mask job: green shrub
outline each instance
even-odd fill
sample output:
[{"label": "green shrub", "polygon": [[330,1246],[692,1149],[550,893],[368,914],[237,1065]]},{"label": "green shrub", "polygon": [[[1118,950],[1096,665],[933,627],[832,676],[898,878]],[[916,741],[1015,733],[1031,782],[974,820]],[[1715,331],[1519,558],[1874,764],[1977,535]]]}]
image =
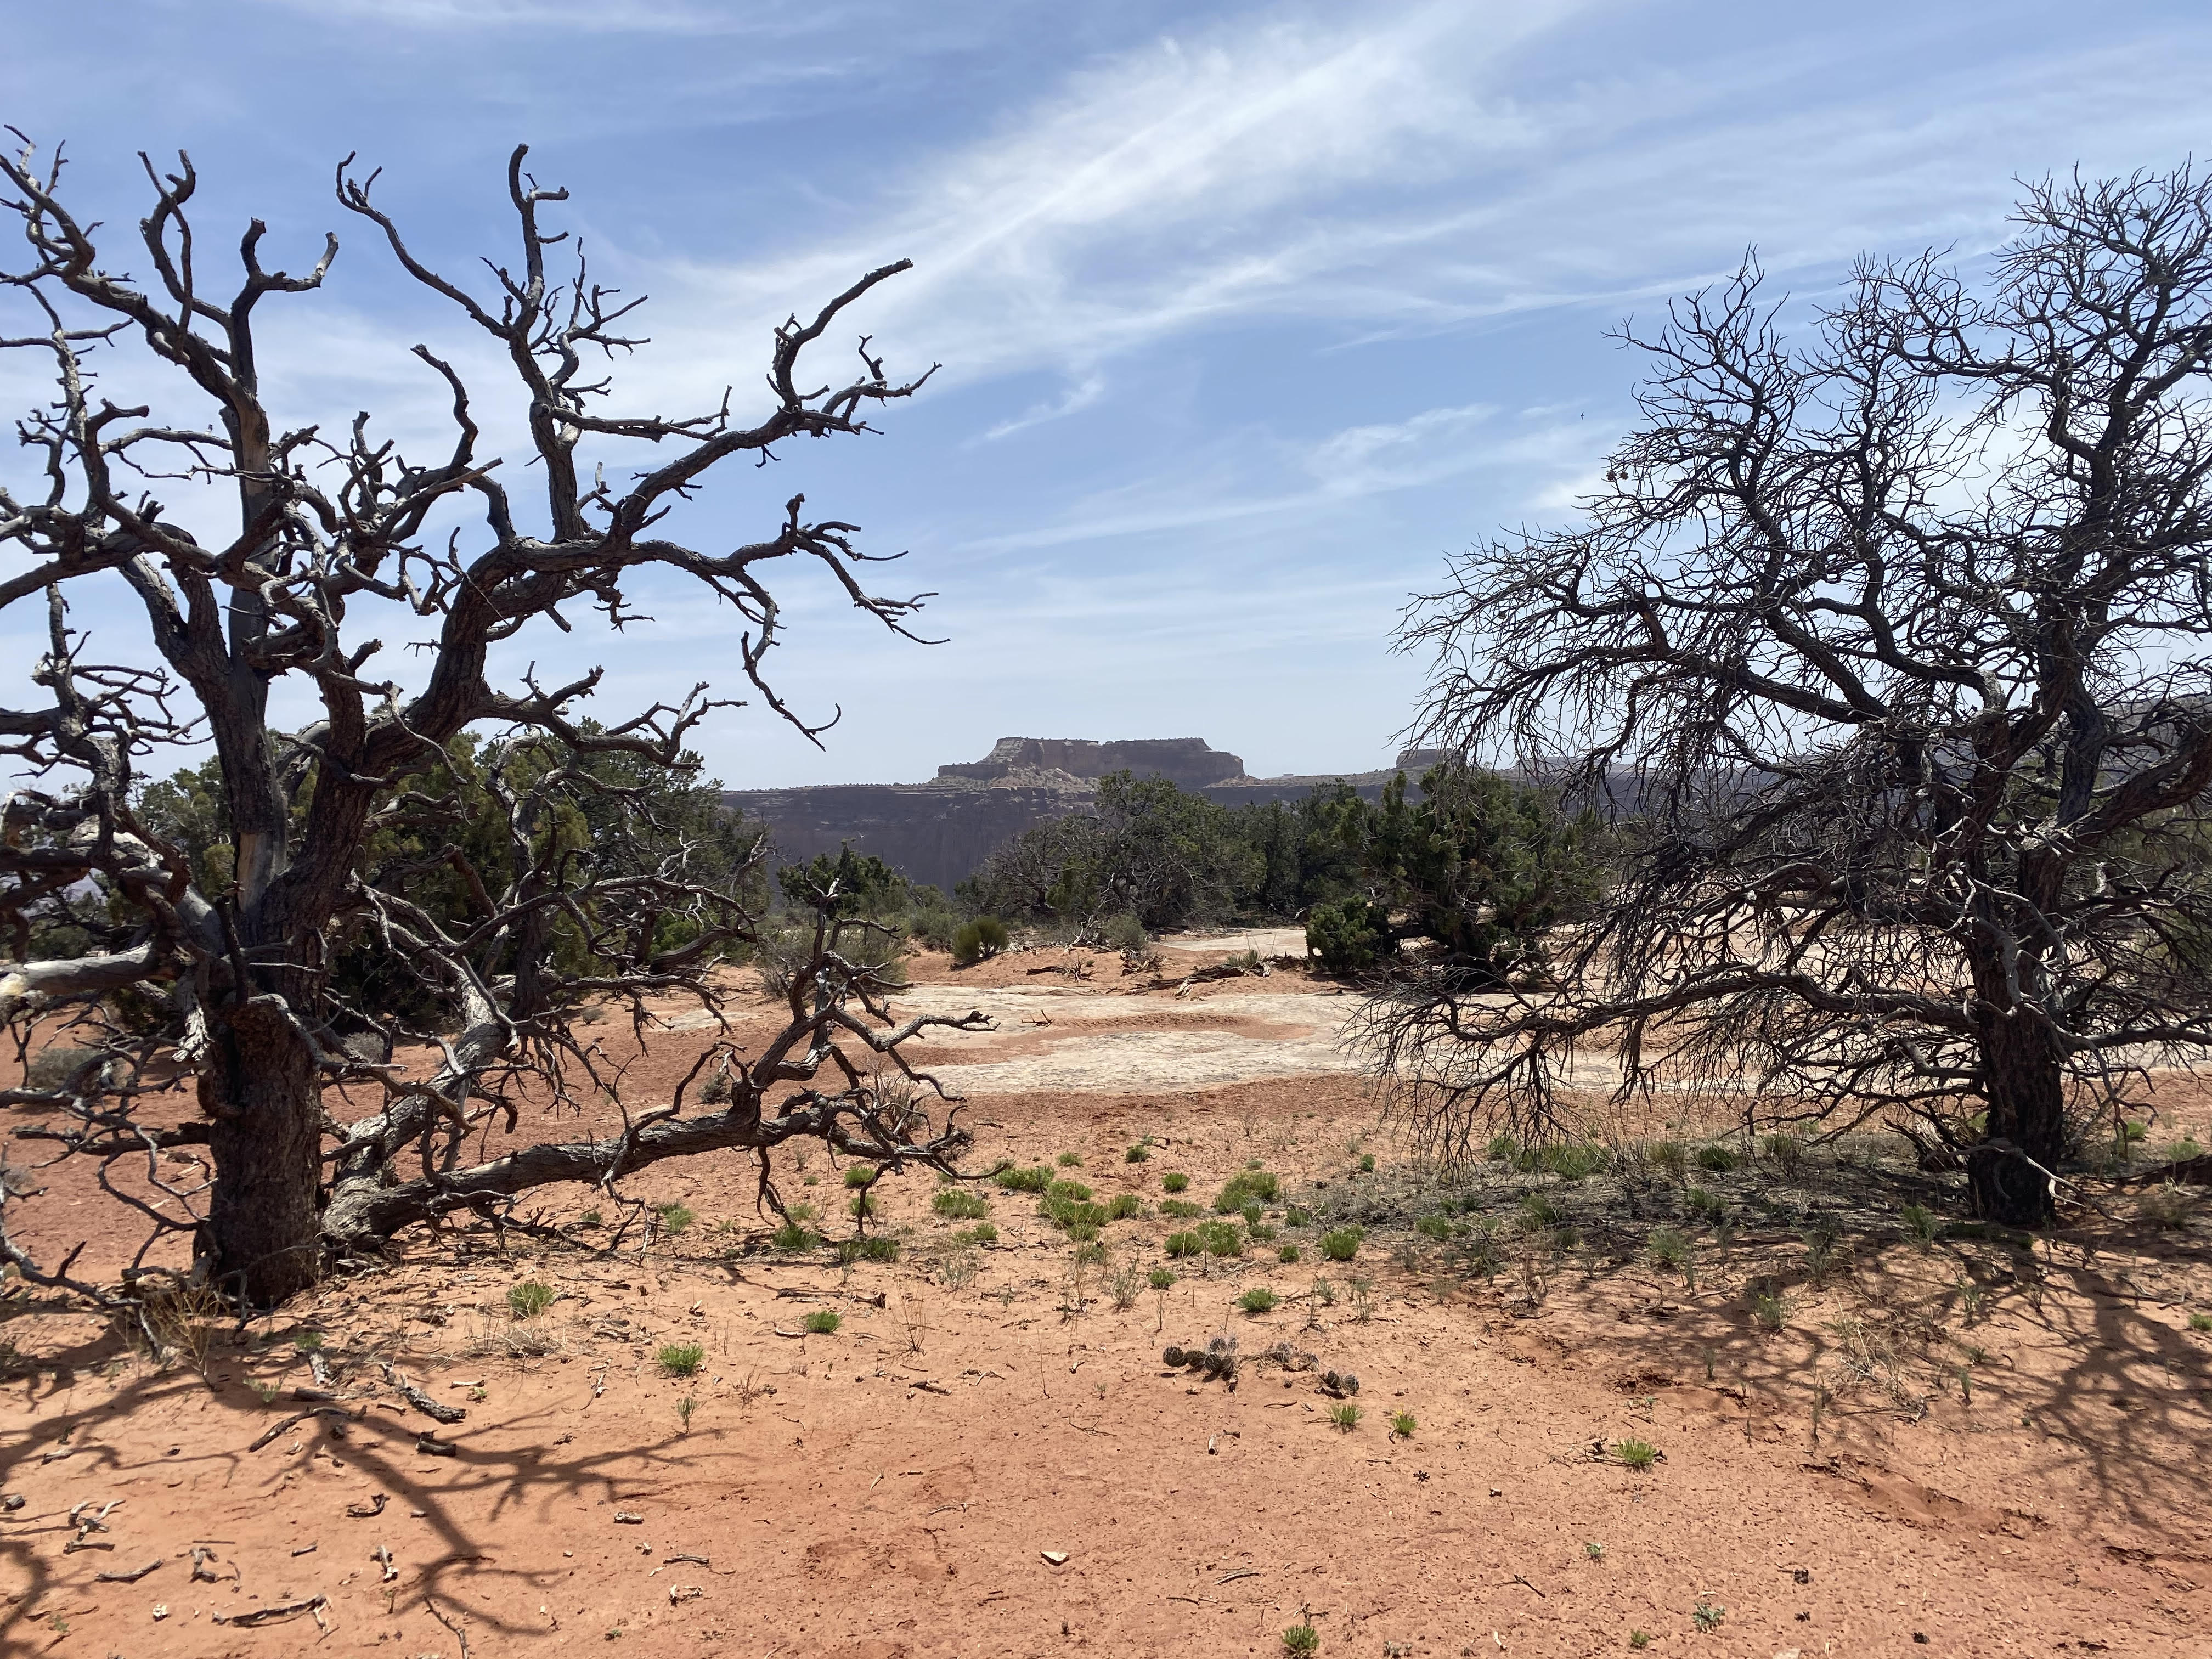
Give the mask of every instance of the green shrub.
[{"label": "green shrub", "polygon": [[2145,1122],[2138,1120],[2125,1120],[2121,1126],[2121,1133],[2123,1140],[2130,1145],[2141,1142],[2147,1139],[2148,1125]]},{"label": "green shrub", "polygon": [[1553,1143],[1519,1152],[1515,1158],[1516,1165],[1524,1173],[1548,1172],[1565,1181],[1576,1182],[1603,1170],[1608,1160],[1604,1147],[1585,1143]]},{"label": "green shrub", "polygon": [[1279,1246],[1278,1252],[1278,1260],[1285,1264],[1294,1264],[1299,1261],[1301,1255],[1300,1247],[1297,1244],[1286,1243]]},{"label": "green shrub", "polygon": [[1249,1315],[1261,1315],[1273,1311],[1278,1304],[1278,1298],[1272,1290],[1263,1287],[1255,1287],[1246,1291],[1238,1297],[1237,1307]]},{"label": "green shrub", "polygon": [[1486,1157],[1489,1162],[1517,1164],[1522,1149],[1514,1137],[1509,1133],[1501,1133],[1492,1136],[1486,1146]]},{"label": "green shrub", "polygon": [[1053,1171],[1049,1166],[1040,1165],[1029,1168],[1008,1167],[1000,1170],[992,1177],[1001,1188],[1011,1191],[1042,1194],[1053,1181]]},{"label": "green shrub", "polygon": [[1247,1170],[1232,1176],[1217,1196],[1213,1207],[1217,1212],[1224,1214],[1237,1212],[1256,1201],[1274,1202],[1279,1195],[1279,1182],[1277,1175],[1264,1170]]},{"label": "green shrub", "polygon": [[518,1320],[532,1318],[544,1312],[556,1298],[557,1294],[551,1286],[535,1281],[527,1281],[510,1286],[507,1293],[507,1301],[513,1316]]},{"label": "green shrub", "polygon": [[1349,1261],[1355,1258],[1364,1238],[1364,1230],[1357,1226],[1348,1226],[1328,1231],[1322,1236],[1320,1244],[1324,1257],[1330,1261]]},{"label": "green shrub", "polygon": [[1287,1210],[1284,1218],[1284,1225],[1294,1229],[1303,1229],[1311,1225],[1313,1218],[1310,1211],[1302,1206],[1291,1206]]},{"label": "green shrub", "polygon": [[1172,1271],[1164,1267],[1153,1267],[1148,1274],[1148,1283],[1151,1288],[1158,1291],[1170,1289],[1176,1281],[1176,1276]]},{"label": "green shrub", "polygon": [[1727,1610],[1725,1607],[1712,1602],[1701,1595],[1693,1609],[1693,1622],[1700,1633],[1710,1633],[1719,1627],[1724,1620]]},{"label": "green shrub", "polygon": [[1208,1221],[1200,1224],[1197,1232],[1206,1253],[1211,1256],[1227,1258],[1242,1257],[1245,1242],[1240,1231],[1233,1224],[1218,1221]]},{"label": "green shrub", "polygon": [[787,1218],[771,1233],[771,1243],[776,1249],[801,1250],[814,1248],[821,1243],[820,1235],[805,1227],[794,1219]]},{"label": "green shrub", "polygon": [[1932,1247],[1938,1231],[1938,1222],[1934,1213],[1925,1206],[1916,1203],[1905,1206],[1901,1212],[1901,1219],[1908,1235],[1923,1252]]},{"label": "green shrub", "polygon": [[1363,1415],[1362,1408],[1354,1402],[1346,1401],[1331,1407],[1328,1413],[1329,1421],[1340,1430],[1348,1431],[1356,1428]]},{"label": "green shrub", "polygon": [[679,1235],[692,1225],[696,1218],[693,1211],[679,1201],[655,1206],[663,1231],[672,1237]]},{"label": "green shrub", "polygon": [[1182,1193],[1188,1188],[1190,1178],[1188,1174],[1177,1170],[1165,1173],[1162,1181],[1163,1190],[1171,1194]]},{"label": "green shrub", "polygon": [[872,1192],[863,1189],[854,1192],[847,1205],[848,1212],[855,1218],[871,1218],[879,1214],[880,1202]]},{"label": "green shrub", "polygon": [[951,940],[952,955],[957,964],[969,965],[1004,951],[1010,943],[1010,934],[1004,922],[994,916],[984,915],[962,925],[954,931]]},{"label": "green shrub", "polygon": [[1391,1433],[1394,1437],[1410,1440],[1414,1436],[1417,1427],[1416,1419],[1409,1413],[1401,1411],[1393,1414],[1390,1419]]},{"label": "green shrub", "polygon": [[1565,1224],[1566,1218],[1564,1211],[1554,1198],[1546,1193],[1532,1193],[1525,1195],[1521,1201],[1519,1224],[1523,1233],[1555,1230]]},{"label": "green shrub", "polygon": [[843,1173],[843,1184],[848,1188],[861,1188],[868,1186],[876,1179],[877,1172],[873,1166],[864,1164],[854,1164],[847,1168]]},{"label": "green shrub", "polygon": [[1139,1215],[1141,1205],[1137,1194],[1123,1193],[1115,1195],[1107,1206],[1109,1219],[1115,1220],[1131,1218]]},{"label": "green shrub", "polygon": [[1063,1152],[1057,1155],[1056,1163],[1060,1168],[1081,1168],[1084,1161],[1079,1154],[1071,1152]]},{"label": "green shrub", "polygon": [[1324,972],[1336,975],[1364,972],[1395,951],[1387,908],[1356,896],[1336,902],[1315,905],[1310,913],[1306,933],[1307,945]]},{"label": "green shrub", "polygon": [[1780,1331],[1784,1324],[1784,1309],[1779,1297],[1771,1291],[1761,1291],[1754,1295],[1752,1308],[1755,1321],[1762,1329],[1771,1334]]},{"label": "green shrub", "polygon": [[837,1258],[842,1264],[861,1260],[880,1262],[896,1261],[901,1254],[898,1240],[878,1237],[840,1240],[836,1246]]},{"label": "green shrub", "polygon": [[826,1335],[836,1334],[842,1325],[842,1316],[831,1310],[818,1310],[807,1313],[801,1321],[803,1329],[811,1334]]},{"label": "green shrub", "polygon": [[1680,1141],[1663,1140],[1652,1144],[1648,1149],[1648,1154],[1653,1165],[1678,1183],[1686,1178],[1689,1160],[1689,1151]]},{"label": "green shrub", "polygon": [[2190,1315],[2188,1320],[2188,1328],[2194,1333],[2212,1332],[2212,1315],[2203,1312],[2194,1312]]},{"label": "green shrub", "polygon": [[999,1242],[999,1233],[994,1224],[985,1221],[974,1227],[955,1232],[951,1237],[954,1243],[965,1245],[994,1244]]},{"label": "green shrub", "polygon": [[945,1188],[933,1194],[932,1207],[938,1215],[950,1219],[971,1220],[986,1216],[989,1213],[988,1203],[978,1194],[962,1188]]},{"label": "green shrub", "polygon": [[1171,1257],[1194,1256],[1203,1253],[1205,1244],[1196,1231],[1185,1231],[1169,1233],[1163,1243],[1165,1252]]},{"label": "green shrub", "polygon": [[1652,1229],[1647,1239],[1647,1255],[1651,1266],[1663,1270],[1680,1271],[1689,1259],[1690,1249],[1688,1241],[1680,1230],[1672,1226],[1663,1225]]},{"label": "green shrub", "polygon": [[1320,1640],[1316,1629],[1308,1621],[1284,1629],[1280,1639],[1286,1659],[1312,1659],[1318,1653]]},{"label": "green shrub", "polygon": [[295,1350],[303,1352],[311,1352],[321,1350],[325,1345],[325,1334],[319,1330],[310,1328],[297,1331],[293,1334],[291,1340]]},{"label": "green shrub", "polygon": [[1415,1231],[1423,1237],[1436,1242],[1444,1242],[1451,1237],[1455,1225],[1447,1216],[1433,1214],[1419,1218],[1415,1224]]},{"label": "green shrub", "polygon": [[1104,947],[1112,951],[1133,953],[1143,951],[1150,939],[1140,919],[1134,914],[1125,912],[1111,916],[1100,927],[1100,937]]},{"label": "green shrub", "polygon": [[1358,1167],[1359,1173],[1373,1173],[1376,1166],[1376,1158],[1371,1154],[1364,1154],[1359,1158]]},{"label": "green shrub", "polygon": [[1126,1149],[1124,1156],[1126,1164],[1137,1164],[1148,1161],[1151,1155],[1149,1147],[1141,1143],[1133,1145]]},{"label": "green shrub", "polygon": [[1172,1218],[1185,1219],[1194,1218],[1204,1213],[1203,1206],[1195,1202],[1176,1199],[1163,1200],[1159,1206],[1161,1213]]},{"label": "green shrub", "polygon": [[705,1350],[702,1345],[695,1343],[662,1345],[659,1349],[656,1357],[659,1366],[665,1375],[686,1378],[695,1374],[703,1363]]},{"label": "green shrub", "polygon": [[1708,1189],[1699,1187],[1691,1187],[1685,1197],[1685,1206],[1692,1217],[1703,1220],[1715,1220],[1725,1213],[1726,1206],[1723,1200]]},{"label": "green shrub", "polygon": [[1695,1163],[1701,1170],[1718,1173],[1730,1172],[1738,1168],[1741,1162],[1739,1156],[1733,1149],[1714,1142],[1699,1147],[1695,1155]]},{"label": "green shrub", "polygon": [[1046,1197],[1056,1200],[1086,1201],[1092,1198],[1093,1191],[1089,1186],[1079,1181],[1066,1180],[1055,1180],[1049,1182],[1045,1188]]},{"label": "green shrub", "polygon": [[1260,1203],[1254,1201],[1243,1205],[1239,1212],[1249,1228],[1259,1226],[1264,1214],[1264,1209]]},{"label": "green shrub", "polygon": [[1785,1177],[1796,1176],[1802,1166],[1804,1155],[1804,1143],[1798,1136],[1788,1133],[1771,1133],[1762,1137],[1759,1144],[1762,1155]]},{"label": "green shrub", "polygon": [[1655,1465],[1657,1456],[1656,1449],[1650,1442],[1638,1438],[1627,1438],[1617,1442],[1613,1449],[1615,1458],[1625,1467],[1639,1471],[1648,1470]]}]

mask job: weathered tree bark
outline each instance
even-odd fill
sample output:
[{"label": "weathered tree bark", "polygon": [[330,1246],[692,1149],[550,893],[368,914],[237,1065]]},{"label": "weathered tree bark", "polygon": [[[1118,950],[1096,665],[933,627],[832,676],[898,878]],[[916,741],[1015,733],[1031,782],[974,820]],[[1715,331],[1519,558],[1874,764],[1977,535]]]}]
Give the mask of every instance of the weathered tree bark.
[{"label": "weathered tree bark", "polygon": [[2056,1042],[2029,1010],[1989,1020],[1981,1037],[1987,1103],[1986,1133],[1967,1153],[1966,1163],[1973,1207],[1978,1216],[2010,1226],[2034,1229],[2049,1225],[2054,1215],[2051,1176],[2066,1155],[2063,1074]]},{"label": "weathered tree bark", "polygon": [[269,1305],[313,1284],[320,1272],[322,1248],[319,1206],[322,1112],[319,1073],[313,1051],[273,998],[258,998],[233,1011],[217,1040],[214,1062],[199,1079],[199,1102],[210,1123],[209,1146],[216,1178],[202,1235],[203,1254],[221,1286],[254,1305]]}]

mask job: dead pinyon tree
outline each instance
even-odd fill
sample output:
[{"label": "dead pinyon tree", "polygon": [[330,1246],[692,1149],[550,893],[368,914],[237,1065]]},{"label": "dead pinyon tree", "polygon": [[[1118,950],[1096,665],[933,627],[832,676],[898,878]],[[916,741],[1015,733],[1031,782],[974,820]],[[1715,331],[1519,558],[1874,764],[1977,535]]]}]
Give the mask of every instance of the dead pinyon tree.
[{"label": "dead pinyon tree", "polygon": [[[861,433],[870,409],[913,394],[861,345],[851,376],[808,390],[800,357],[861,296],[907,266],[886,265],[773,337],[766,412],[747,425],[730,405],[676,417],[601,413],[610,386],[586,366],[643,344],[621,331],[635,305],[591,283],[580,251],[550,276],[546,207],[566,198],[508,164],[520,266],[492,266],[488,300],[422,264],[348,161],[337,169],[338,205],[367,222],[404,270],[496,343],[527,416],[528,466],[485,457],[463,377],[422,345],[414,354],[451,393],[451,450],[418,465],[376,436],[365,414],[342,434],[276,429],[264,403],[254,325],[261,306],[318,288],[338,249],[333,235],[304,277],[264,269],[259,222],[237,244],[235,289],[222,295],[187,221],[193,170],[156,175],[139,238],[151,281],[134,285],[62,198],[60,158],[41,166],[28,144],[1,165],[28,258],[0,276],[16,319],[0,345],[50,362],[56,393],[18,426],[31,462],[0,490],[0,541],[17,556],[0,580],[0,607],[43,601],[48,649],[30,672],[36,704],[0,711],[0,748],[16,760],[0,848],[0,1008],[21,1057],[61,1044],[70,1054],[0,1099],[48,1109],[17,1138],[40,1155],[130,1163],[142,1180],[110,1188],[162,1233],[192,1229],[198,1261],[227,1291],[264,1304],[307,1285],[331,1258],[371,1250],[410,1221],[509,1204],[517,1193],[714,1148],[757,1149],[768,1197],[769,1148],[808,1136],[891,1164],[949,1158],[967,1139],[897,1049],[927,1019],[892,1029],[864,927],[823,917],[811,956],[789,975],[787,1029],[748,1060],[721,1045],[691,1077],[714,1107],[686,1115],[684,1089],[604,1139],[517,1144],[485,1161],[483,1138],[620,1083],[576,1020],[588,1000],[626,1005],[642,1031],[646,996],[684,994],[719,1008],[711,969],[755,921],[742,890],[696,878],[690,841],[656,821],[641,777],[684,767],[684,738],[724,702],[694,693],[608,726],[575,714],[600,677],[496,689],[487,656],[531,623],[593,606],[617,630],[630,616],[623,584],[657,568],[688,578],[738,612],[741,665],[768,704],[799,725],[762,676],[781,627],[768,574],[792,560],[817,562],[856,605],[901,633],[921,600],[869,594],[848,524],[805,520],[796,496],[763,540],[714,553],[666,538],[669,515],[726,460],[764,461],[780,441]],[[233,858],[228,884],[204,891],[185,855],[133,811],[151,756],[211,738]],[[452,805],[414,784],[476,735],[504,859],[495,880],[471,862]],[[151,647],[142,661],[89,662],[69,613],[72,584],[120,579],[141,611]],[[332,961],[364,940],[413,981],[418,1024],[340,995]],[[174,407],[116,407],[94,387],[101,355],[126,351],[173,391]],[[234,506],[234,532],[204,542],[167,518],[155,489],[213,492]],[[34,1284],[117,1296],[31,1254],[0,1232],[3,1258]],[[374,675],[379,624],[408,631],[410,687]],[[428,872],[455,875],[467,898],[458,918],[410,897]],[[580,802],[597,804],[599,828],[585,845],[548,828]],[[295,730],[271,722],[287,681],[311,699],[314,717]],[[439,1045],[435,1067],[391,1064],[392,1043],[413,1035]],[[609,462],[635,441],[655,447],[652,466],[614,484]],[[173,1149],[203,1146],[212,1181],[180,1176]],[[37,944],[71,927],[88,945],[58,957]],[[341,1122],[340,1085],[374,1110]],[[536,510],[506,487],[535,476]]]},{"label": "dead pinyon tree", "polygon": [[1632,813],[1618,881],[1593,926],[1557,941],[1552,988],[1472,999],[1439,975],[1404,974],[1370,1010],[1368,1035],[1416,1117],[1449,1154],[1497,1121],[1538,1133],[1554,1121],[1578,1051],[1618,1058],[1622,1095],[1682,1085],[1751,1096],[1776,1117],[1844,1127],[1879,1115],[1915,1129],[1931,1156],[1963,1159],[1979,1213],[2017,1225],[2051,1218],[2054,1171],[2113,1118],[2147,1065],[2194,1063],[2212,1043],[2212,885],[2203,805],[2212,779],[2212,182],[2181,173],[2031,188],[1984,287],[1967,287],[1934,257],[1867,264],[1802,346],[1784,341],[1753,269],[1677,305],[1656,337],[1628,336],[1651,363],[1638,426],[1620,446],[1580,526],[1492,542],[1456,562],[1449,586],[1417,602],[1401,642],[1436,653],[1421,738],[1543,775]]}]

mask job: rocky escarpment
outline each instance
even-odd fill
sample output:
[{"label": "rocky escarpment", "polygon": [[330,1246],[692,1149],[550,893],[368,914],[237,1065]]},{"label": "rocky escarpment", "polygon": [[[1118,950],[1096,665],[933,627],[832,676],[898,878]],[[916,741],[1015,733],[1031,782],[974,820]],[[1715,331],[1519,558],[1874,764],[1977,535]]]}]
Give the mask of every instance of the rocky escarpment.
[{"label": "rocky escarpment", "polygon": [[911,879],[950,891],[999,847],[1031,826],[1090,805],[1100,777],[1119,771],[1164,778],[1229,806],[1300,799],[1315,787],[1347,781],[1370,799],[1378,797],[1392,770],[1254,779],[1244,776],[1242,759],[1194,738],[1120,741],[1010,738],[1000,739],[981,762],[943,765],[932,782],[906,785],[841,785],[725,793],[726,804],[768,829],[782,859],[800,860],[847,845],[884,860]]}]

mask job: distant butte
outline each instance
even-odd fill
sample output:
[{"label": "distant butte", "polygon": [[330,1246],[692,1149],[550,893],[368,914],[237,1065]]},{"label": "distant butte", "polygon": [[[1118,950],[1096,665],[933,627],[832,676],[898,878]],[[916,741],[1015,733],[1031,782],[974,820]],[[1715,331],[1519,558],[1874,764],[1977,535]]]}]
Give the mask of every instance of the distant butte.
[{"label": "distant butte", "polygon": [[[1395,768],[1352,774],[1298,775],[1257,780],[1245,775],[1243,760],[1195,738],[1112,741],[1012,737],[1000,738],[981,761],[941,765],[933,781],[916,784],[861,784],[725,792],[725,803],[769,830],[783,859],[799,860],[848,844],[885,860],[912,880],[950,890],[999,847],[1036,823],[1081,808],[1094,799],[1097,779],[1118,771],[1164,778],[1225,806],[1298,799],[1316,786],[1347,781],[1368,799],[1377,799]],[[1416,769],[1431,757],[1408,753],[1399,764]]]}]

